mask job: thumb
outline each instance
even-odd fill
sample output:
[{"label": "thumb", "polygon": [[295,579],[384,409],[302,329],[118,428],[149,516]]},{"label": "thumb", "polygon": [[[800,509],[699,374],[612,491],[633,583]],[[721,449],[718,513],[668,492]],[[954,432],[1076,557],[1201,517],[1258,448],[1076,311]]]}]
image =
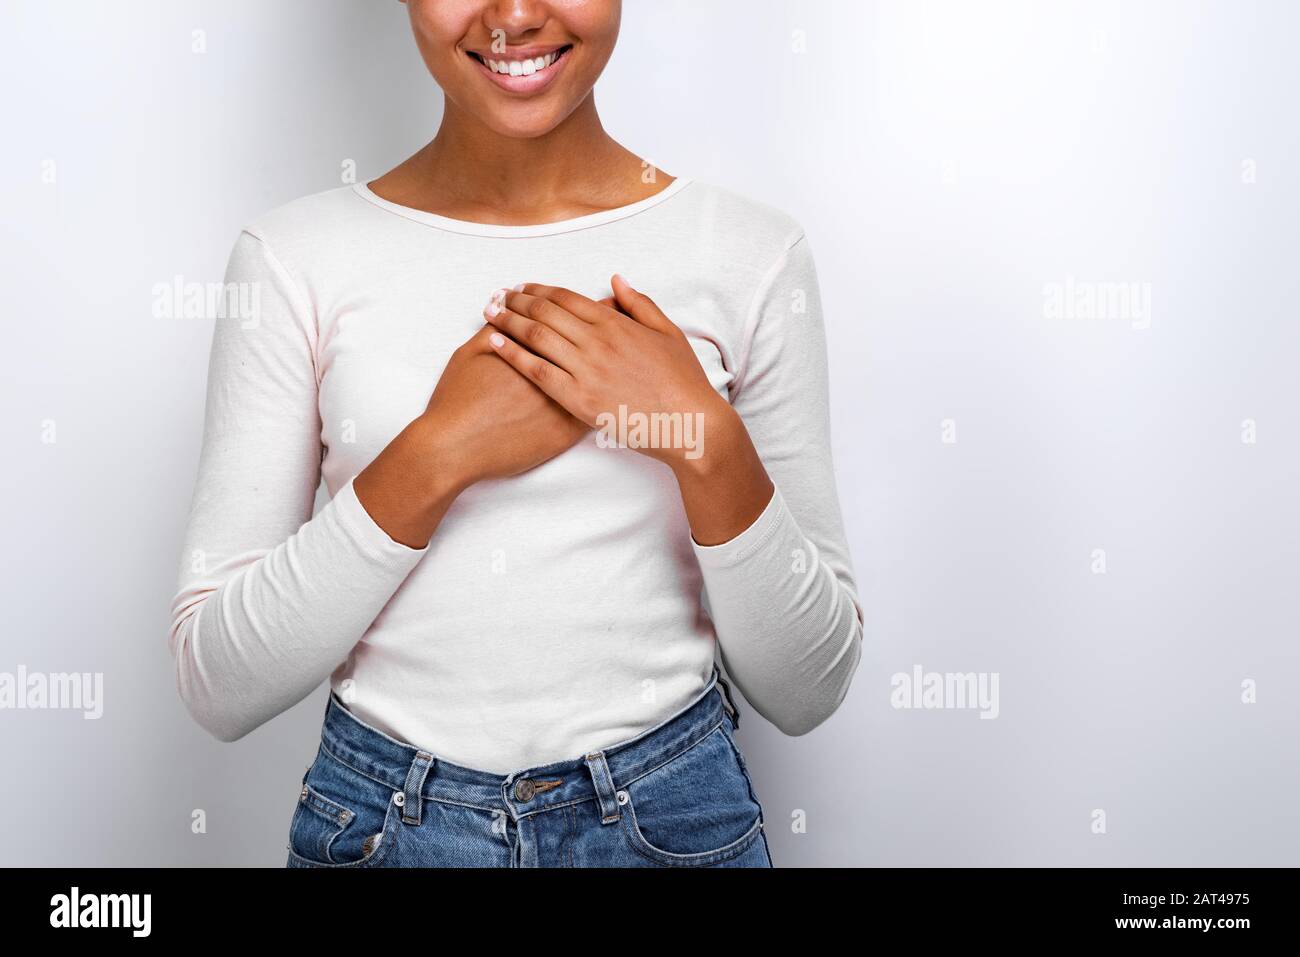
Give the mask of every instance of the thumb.
[{"label": "thumb", "polygon": [[632,287],[622,275],[614,274],[611,280],[611,287],[619,307],[635,320],[643,325],[661,332],[673,331],[677,328],[648,296]]}]

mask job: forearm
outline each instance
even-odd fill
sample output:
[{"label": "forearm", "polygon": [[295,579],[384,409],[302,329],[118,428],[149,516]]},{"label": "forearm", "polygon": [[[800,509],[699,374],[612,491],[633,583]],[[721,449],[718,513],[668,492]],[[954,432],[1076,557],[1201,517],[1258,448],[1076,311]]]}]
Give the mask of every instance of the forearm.
[{"label": "forearm", "polygon": [[702,435],[702,454],[693,459],[682,456],[671,463],[679,488],[694,541],[699,545],[710,546],[731,540],[749,527],[762,512],[772,498],[774,487],[741,419],[729,405],[719,399],[718,407],[704,412]]},{"label": "forearm", "polygon": [[450,451],[440,448],[438,430],[429,418],[422,416],[409,425],[353,480],[357,497],[376,524],[394,541],[419,550],[427,545],[445,513],[455,499],[470,483],[466,469],[458,464]]},{"label": "forearm", "polygon": [[816,546],[803,534],[761,462],[742,420],[734,413],[706,418],[705,455],[674,465],[704,578],[711,613],[725,665],[752,705],[787,734],[803,734],[825,720],[842,701],[859,661],[862,627],[852,592],[822,560]]},{"label": "forearm", "polygon": [[723,663],[752,706],[788,735],[799,735],[814,729],[835,711],[847,692],[861,655],[862,624],[852,591],[827,565],[815,544],[803,534],[778,490],[757,520],[736,537],[718,546],[696,548]]},{"label": "forearm", "polygon": [[237,554],[189,584],[176,598],[171,641],[180,696],[200,724],[221,740],[235,740],[304,698],[347,656],[424,553],[392,541],[369,517],[349,485],[340,490],[324,509],[289,538],[263,555]]}]

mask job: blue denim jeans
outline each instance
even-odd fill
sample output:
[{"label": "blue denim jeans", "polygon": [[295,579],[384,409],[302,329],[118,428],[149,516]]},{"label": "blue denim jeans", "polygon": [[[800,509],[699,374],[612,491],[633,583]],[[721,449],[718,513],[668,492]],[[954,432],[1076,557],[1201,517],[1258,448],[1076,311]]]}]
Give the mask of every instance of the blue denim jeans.
[{"label": "blue denim jeans", "polygon": [[501,776],[452,764],[393,739],[361,722],[331,694],[316,759],[306,773],[290,829],[288,867],[771,867],[762,811],[735,739],[735,708],[716,674],[702,695],[680,713],[630,741],[571,760]]}]

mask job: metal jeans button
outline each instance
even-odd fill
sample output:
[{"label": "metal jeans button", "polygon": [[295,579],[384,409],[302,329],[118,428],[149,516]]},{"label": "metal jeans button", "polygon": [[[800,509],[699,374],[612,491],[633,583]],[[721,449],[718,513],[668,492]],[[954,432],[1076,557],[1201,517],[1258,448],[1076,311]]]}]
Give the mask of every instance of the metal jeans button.
[{"label": "metal jeans button", "polygon": [[529,779],[521,779],[515,783],[514,794],[516,799],[522,802],[530,801],[534,796],[536,792],[536,787],[533,781]]}]

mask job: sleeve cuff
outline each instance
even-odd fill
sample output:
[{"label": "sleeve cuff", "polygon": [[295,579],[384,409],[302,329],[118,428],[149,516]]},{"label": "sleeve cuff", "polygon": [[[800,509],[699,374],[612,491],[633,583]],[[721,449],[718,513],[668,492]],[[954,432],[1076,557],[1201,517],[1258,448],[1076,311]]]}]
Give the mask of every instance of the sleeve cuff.
[{"label": "sleeve cuff", "polygon": [[427,550],[428,546],[417,550],[395,541],[376,523],[358,499],[351,478],[335,495],[329,504],[343,530],[359,550],[374,560],[385,564],[411,567]]},{"label": "sleeve cuff", "polygon": [[737,564],[762,549],[788,519],[788,514],[779,489],[774,487],[772,497],[764,510],[750,526],[729,541],[717,545],[703,546],[692,540],[692,545],[701,567],[718,568]]}]

